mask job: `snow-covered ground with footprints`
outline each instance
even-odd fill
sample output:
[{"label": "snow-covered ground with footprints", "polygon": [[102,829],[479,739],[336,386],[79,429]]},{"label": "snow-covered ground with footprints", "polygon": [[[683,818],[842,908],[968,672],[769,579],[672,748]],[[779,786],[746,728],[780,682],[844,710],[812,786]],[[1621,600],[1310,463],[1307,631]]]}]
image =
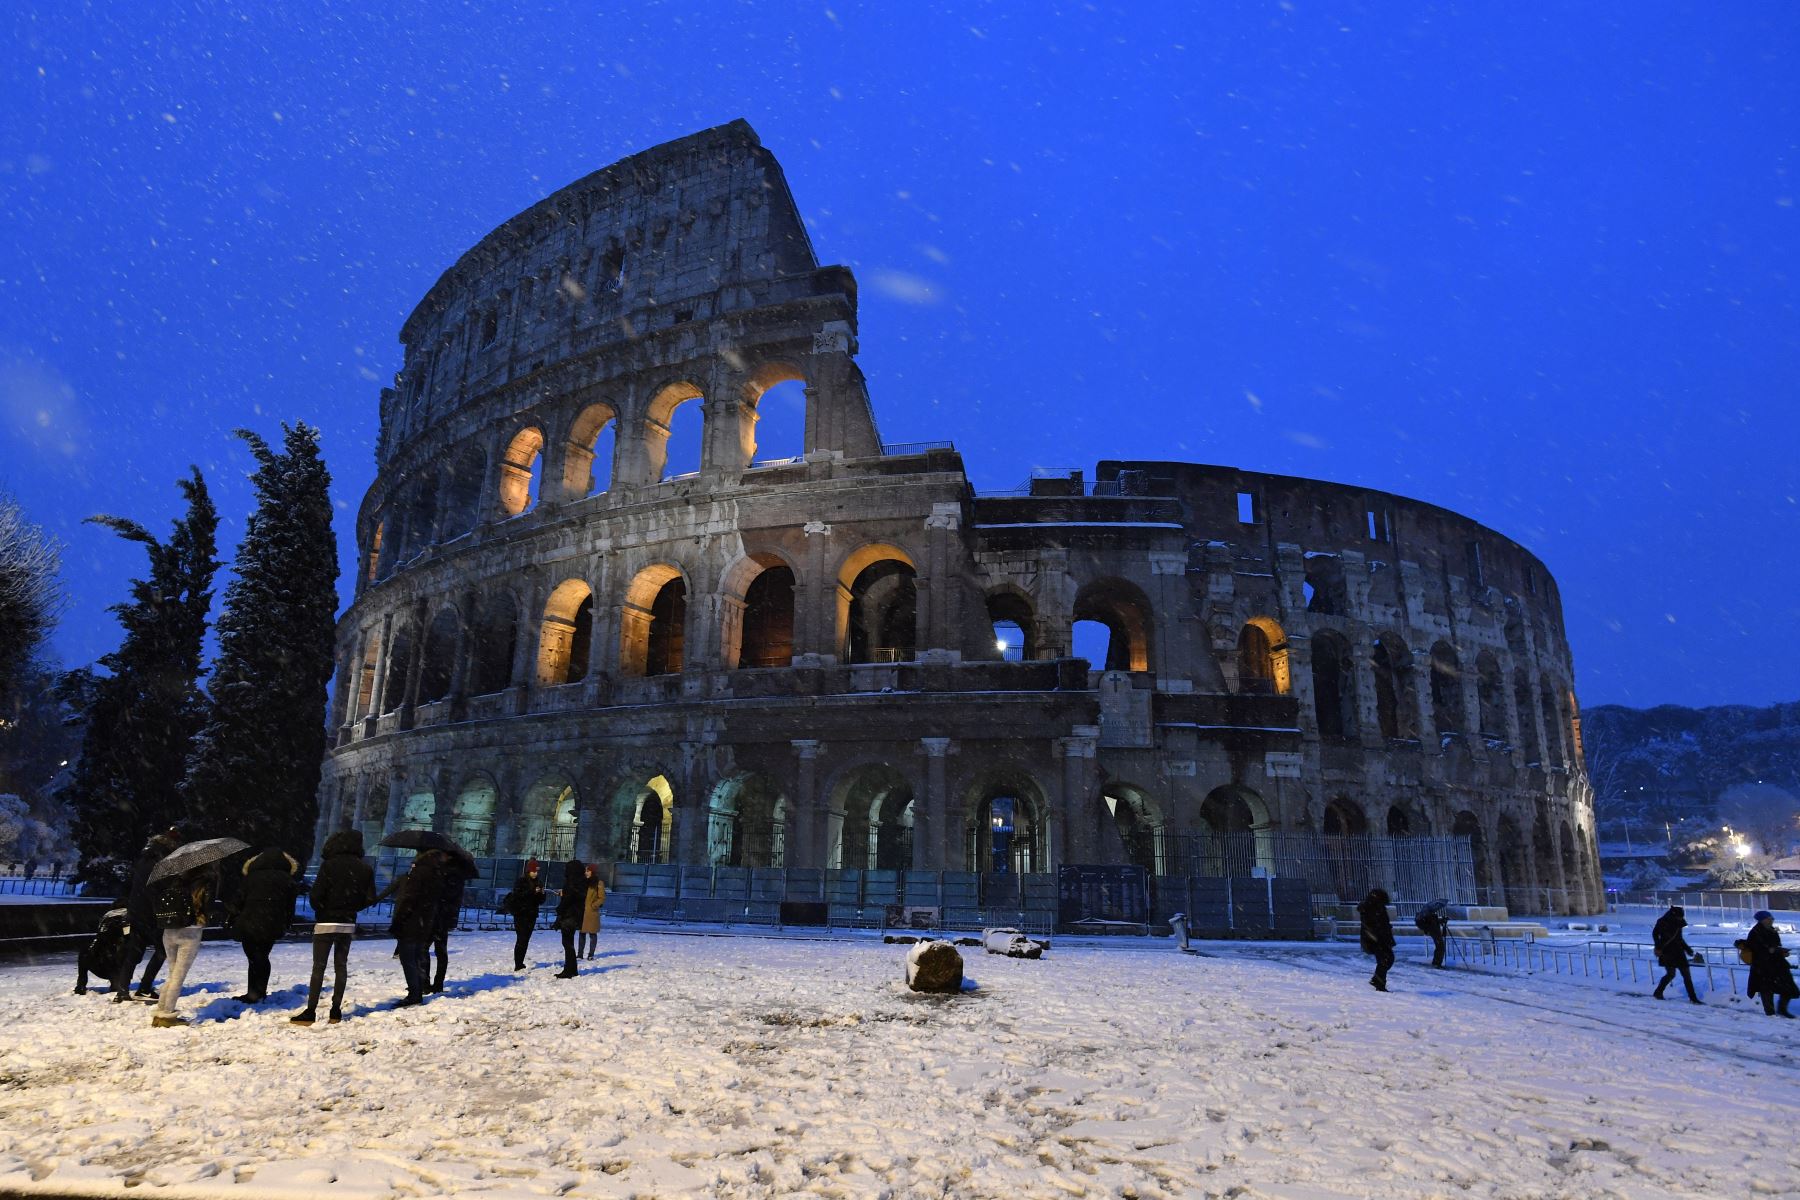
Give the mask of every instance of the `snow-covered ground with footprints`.
[{"label": "snow-covered ground with footprints", "polygon": [[792,939],[610,929],[578,980],[552,979],[552,935],[539,934],[533,971],[511,973],[509,934],[458,936],[450,992],[410,1011],[389,1009],[401,988],[389,941],[367,938],[353,948],[350,1019],[339,1026],[291,1027],[310,958],[303,943],[276,948],[273,1002],[249,1011],[228,998],[242,987],[244,960],[233,943],[208,943],[182,1003],[192,1028],[152,1031],[148,1006],[72,994],[73,961],[0,969],[0,1193],[202,1197],[569,1196],[870,1197],[1235,1196],[1282,1198],[1800,1195],[1800,1152],[1794,1140],[1800,1029],[1718,994],[1703,1008],[1568,980],[1426,971],[1404,953],[1387,996],[1367,987],[1367,960],[1342,948],[1200,945],[1206,956],[1181,955],[1162,939],[1104,947],[1060,940],[1043,962],[965,953],[976,991],[954,998],[915,997],[900,984],[904,949],[868,938]]}]

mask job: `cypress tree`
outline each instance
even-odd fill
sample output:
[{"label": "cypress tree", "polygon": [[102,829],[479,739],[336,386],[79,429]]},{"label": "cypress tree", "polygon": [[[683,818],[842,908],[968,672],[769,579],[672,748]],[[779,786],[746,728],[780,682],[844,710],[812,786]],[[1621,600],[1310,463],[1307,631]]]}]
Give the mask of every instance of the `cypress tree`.
[{"label": "cypress tree", "polygon": [[125,632],[119,648],[98,660],[107,673],[93,684],[81,753],[69,790],[84,878],[105,879],[134,857],[149,835],[185,817],[180,791],[186,761],[203,716],[198,680],[216,560],[217,515],[198,467],[178,484],[188,504],[185,516],[175,522],[167,541],[160,541],[135,521],[105,514],[87,519],[148,548],[149,578],[132,581],[129,601],[112,606]]},{"label": "cypress tree", "polygon": [[319,453],[319,430],[304,425],[284,426],[284,447],[279,454],[254,432],[237,430],[260,464],[251,479],[259,500],[239,550],[218,625],[219,651],[210,679],[207,721],[194,749],[184,787],[192,810],[211,836],[236,836],[257,847],[275,845],[304,860],[311,848],[317,811],[316,795],[326,743],[326,697],[333,666],[337,557],[326,469]]}]

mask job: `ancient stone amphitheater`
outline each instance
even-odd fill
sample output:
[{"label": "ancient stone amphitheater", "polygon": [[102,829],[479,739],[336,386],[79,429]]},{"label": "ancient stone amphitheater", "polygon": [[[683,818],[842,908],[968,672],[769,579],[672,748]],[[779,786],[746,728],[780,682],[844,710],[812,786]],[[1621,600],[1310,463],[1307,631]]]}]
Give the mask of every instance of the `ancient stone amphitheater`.
[{"label": "ancient stone amphitheater", "polygon": [[[362,569],[343,620],[319,829],[436,827],[481,854],[811,872],[947,872],[970,878],[1037,879],[1065,864],[1140,864],[1154,876],[1294,877],[1351,898],[1372,881],[1415,896],[1451,890],[1525,911],[1593,911],[1603,902],[1557,585],[1533,554],[1492,530],[1434,505],[1347,485],[1176,462],[1101,461],[1093,470],[1040,470],[1016,493],[977,494],[951,445],[884,443],[857,364],[857,282],[845,267],[820,267],[779,165],[742,121],[639,153],[570,185],[492,231],[443,274],[403,325],[404,367],[382,396],[377,478],[356,519]],[[804,442],[769,458],[758,425],[777,394],[804,401]],[[699,469],[671,474],[671,441],[689,427]]]}]

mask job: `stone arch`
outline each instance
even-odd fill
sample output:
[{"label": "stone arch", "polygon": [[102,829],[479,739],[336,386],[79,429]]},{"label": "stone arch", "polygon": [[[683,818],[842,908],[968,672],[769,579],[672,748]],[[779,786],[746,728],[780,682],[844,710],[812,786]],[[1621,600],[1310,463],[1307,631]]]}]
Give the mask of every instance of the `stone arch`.
[{"label": "stone arch", "polygon": [[915,793],[910,778],[887,762],[874,762],[855,765],[839,775],[830,794],[830,819],[834,829],[828,843],[827,865],[844,869],[906,870],[912,868]]},{"label": "stone arch", "polygon": [[539,686],[554,686],[578,682],[587,676],[591,654],[594,598],[592,590],[585,580],[572,578],[560,582],[547,600],[540,628],[537,674]]},{"label": "stone arch", "polygon": [[1418,704],[1413,678],[1412,654],[1403,641],[1391,633],[1382,633],[1377,638],[1370,653],[1379,728],[1383,737],[1390,740],[1416,740],[1418,736]]},{"label": "stone arch", "polygon": [[444,699],[450,695],[454,679],[455,661],[461,626],[461,615],[452,604],[440,609],[429,625],[424,639],[422,664],[419,678],[418,703],[425,704]]},{"label": "stone arch", "polygon": [[1030,599],[1015,588],[1004,587],[989,592],[986,597],[986,607],[994,638],[996,655],[1005,661],[1031,661],[1039,657],[1036,617]]},{"label": "stone arch", "polygon": [[384,565],[382,557],[387,525],[386,515],[379,515],[368,525],[368,532],[362,543],[367,547],[365,558],[365,583],[373,583],[379,576],[379,572]]},{"label": "stone arch", "polygon": [[434,792],[428,785],[414,784],[409,787],[403,799],[397,822],[390,833],[405,829],[431,830],[435,825],[437,804]]},{"label": "stone arch", "polygon": [[491,857],[495,851],[495,822],[498,805],[498,787],[492,776],[483,771],[469,776],[458,790],[452,806],[450,836],[474,857]]},{"label": "stone arch", "polygon": [[674,856],[676,800],[672,785],[666,773],[646,768],[627,776],[613,790],[606,852],[616,861],[651,864],[672,862]]},{"label": "stone arch", "polygon": [[1509,813],[1499,817],[1496,842],[1496,853],[1500,874],[1500,886],[1504,892],[1506,906],[1514,914],[1533,911],[1530,892],[1531,875],[1527,843],[1517,822]]},{"label": "stone arch", "polygon": [[1263,797],[1253,789],[1237,784],[1226,784],[1214,788],[1203,798],[1195,815],[1198,844],[1188,863],[1188,873],[1206,876],[1250,876],[1259,868],[1267,874],[1275,869],[1272,815]]},{"label": "stone arch", "polygon": [[353,720],[373,715],[375,689],[380,663],[381,634],[377,629],[371,629],[365,635],[358,677]]},{"label": "stone arch", "polygon": [[443,510],[440,518],[443,541],[453,540],[472,531],[480,521],[480,502],[484,480],[487,472],[487,457],[484,449],[479,443],[469,443],[456,453],[445,473]]},{"label": "stone arch", "polygon": [[1328,837],[1366,837],[1370,831],[1367,815],[1361,805],[1346,796],[1339,796],[1329,801],[1324,810],[1321,823],[1322,833]]},{"label": "stone arch", "polygon": [[1101,788],[1101,800],[1108,810],[1112,828],[1117,832],[1126,863],[1143,867],[1150,875],[1158,876],[1170,874],[1165,817],[1161,808],[1146,790],[1129,783],[1110,781]]},{"label": "stone arch", "polygon": [[510,591],[502,589],[488,593],[479,601],[473,629],[469,692],[478,695],[499,692],[511,686],[513,665],[518,636],[518,601]]},{"label": "stone arch", "polygon": [[1452,836],[1469,837],[1475,882],[1484,903],[1492,903],[1490,891],[1495,885],[1490,867],[1485,835],[1480,820],[1472,811],[1463,810],[1456,813],[1452,826]]},{"label": "stone arch", "polygon": [[[671,439],[675,429],[676,414],[684,405],[697,400],[704,404],[704,392],[689,380],[679,380],[664,385],[653,395],[646,411],[643,444],[650,477],[653,481],[666,480],[686,471],[671,469]],[[691,449],[694,461],[698,462],[700,446],[704,438],[703,425],[691,448],[688,444],[690,438],[684,433],[675,449],[675,466],[686,469]]]},{"label": "stone arch", "polygon": [[1527,765],[1535,766],[1542,763],[1542,748],[1536,714],[1533,707],[1531,689],[1527,674],[1523,668],[1515,670],[1513,681],[1513,698],[1521,748]]},{"label": "stone arch", "polygon": [[1553,767],[1566,765],[1567,759],[1564,739],[1565,727],[1562,722],[1562,715],[1556,699],[1555,687],[1548,678],[1540,677],[1539,686],[1539,700],[1542,719],[1546,735],[1544,754],[1545,765]]},{"label": "stone arch", "polygon": [[1289,650],[1285,634],[1278,622],[1264,616],[1252,616],[1240,630],[1237,647],[1238,691],[1245,694],[1286,695],[1291,691]]},{"label": "stone arch", "polygon": [[764,551],[741,557],[724,575],[721,591],[725,601],[721,634],[722,659],[727,669],[786,667],[791,665],[795,647],[795,570],[780,554]]},{"label": "stone arch", "polygon": [[968,868],[979,873],[1021,875],[1048,872],[1054,868],[1050,860],[1049,807],[1045,792],[1027,769],[1010,765],[987,768],[964,792],[965,838]]},{"label": "stone arch", "polygon": [[787,802],[775,781],[761,773],[743,773],[724,780],[712,789],[708,800],[707,860],[714,865],[777,868],[785,866],[785,827]]},{"label": "stone arch", "polygon": [[387,668],[383,683],[382,706],[385,714],[399,710],[404,703],[414,656],[417,650],[417,636],[410,622],[396,622],[390,632],[390,647],[387,657]]},{"label": "stone arch", "polygon": [[1439,641],[1432,646],[1430,661],[1430,683],[1434,726],[1439,734],[1462,732],[1466,727],[1460,663],[1456,651],[1448,642]]},{"label": "stone arch", "polygon": [[531,509],[540,498],[542,457],[545,440],[543,430],[535,424],[519,429],[509,441],[500,459],[497,498],[500,516],[504,518],[519,515]]},{"label": "stone arch", "polygon": [[1478,706],[1481,733],[1488,739],[1503,740],[1508,736],[1504,713],[1504,685],[1496,655],[1485,649],[1478,654],[1476,662]]},{"label": "stone arch", "polygon": [[1386,835],[1391,838],[1401,838],[1426,835],[1428,831],[1420,820],[1415,819],[1414,815],[1400,804],[1389,805],[1384,824]]},{"label": "stone arch", "polygon": [[620,670],[625,675],[642,676],[680,673],[685,666],[687,583],[682,569],[665,561],[646,566],[635,575],[627,589],[621,615]]},{"label": "stone arch", "polygon": [[437,514],[437,478],[425,475],[415,475],[400,488],[401,506],[398,516],[404,539],[396,559],[401,562],[409,561],[431,546]]},{"label": "stone arch", "polygon": [[1350,644],[1343,636],[1325,629],[1314,634],[1310,644],[1315,716],[1319,737],[1330,740],[1354,739],[1358,734],[1356,683],[1356,674]]},{"label": "stone arch", "polygon": [[612,405],[596,401],[583,408],[572,423],[564,449],[562,491],[563,497],[573,500],[607,491],[611,486],[614,464],[613,459],[614,435],[618,413]]},{"label": "stone arch", "polygon": [[1311,554],[1305,558],[1303,590],[1306,610],[1316,615],[1349,616],[1349,599],[1344,565],[1340,557],[1334,554]]},{"label": "stone arch", "polygon": [[537,858],[543,863],[567,861],[575,855],[580,810],[579,795],[569,776],[558,771],[542,776],[524,792],[520,805],[519,851],[522,855]]},{"label": "stone arch", "polygon": [[1586,890],[1574,834],[1568,821],[1565,819],[1559,822],[1558,852],[1566,893],[1567,911],[1576,912],[1586,907]]},{"label": "stone arch", "polygon": [[[804,446],[808,381],[803,371],[788,362],[775,360],[762,363],[751,374],[740,391],[748,417],[740,427],[744,463],[750,464],[803,456]],[[790,420],[795,414],[780,410],[780,406],[791,404],[795,390],[790,384],[798,384],[798,440],[784,446],[765,433],[768,429],[785,427],[795,423]],[[763,409],[767,397],[771,411]]]},{"label": "stone arch", "polygon": [[847,555],[837,573],[837,640],[844,662],[910,661],[915,657],[917,645],[917,611],[916,566],[911,555],[899,547],[888,543],[867,543]]},{"label": "stone arch", "polygon": [[1076,595],[1072,612],[1074,622],[1092,621],[1106,627],[1108,637],[1105,661],[1089,665],[1101,670],[1145,671],[1150,669],[1153,624],[1152,609],[1142,590],[1134,584],[1119,577],[1092,581],[1083,586]]}]

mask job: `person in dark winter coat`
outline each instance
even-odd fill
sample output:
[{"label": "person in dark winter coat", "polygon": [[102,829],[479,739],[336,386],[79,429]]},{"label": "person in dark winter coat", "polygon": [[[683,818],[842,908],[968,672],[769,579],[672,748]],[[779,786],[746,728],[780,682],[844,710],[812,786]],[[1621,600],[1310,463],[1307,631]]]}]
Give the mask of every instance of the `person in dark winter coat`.
[{"label": "person in dark winter coat", "polygon": [[574,858],[565,863],[555,921],[556,927],[561,935],[564,954],[564,966],[556,978],[572,978],[578,975],[576,937],[584,918],[587,883],[587,870],[584,863]]},{"label": "person in dark winter coat", "polygon": [[503,903],[503,910],[512,917],[515,933],[514,970],[525,970],[530,938],[546,895],[546,888],[540,877],[538,861],[534,858],[529,860]]},{"label": "person in dark winter coat", "polygon": [[313,961],[307,1007],[290,1019],[292,1023],[309,1026],[314,1023],[328,958],[335,958],[335,984],[329,1018],[332,1023],[340,1022],[347,977],[348,950],[355,934],[357,914],[375,902],[374,872],[363,859],[364,845],[361,832],[351,829],[338,831],[327,838],[322,853],[322,861],[309,896],[315,919],[313,939]]},{"label": "person in dark winter coat", "polygon": [[1447,901],[1439,899],[1428,903],[1415,917],[1415,926],[1431,939],[1433,947],[1432,968],[1444,969],[1449,922]]},{"label": "person in dark winter coat", "polygon": [[1747,994],[1753,997],[1760,995],[1765,1013],[1790,1018],[1796,1016],[1789,1009],[1790,1002],[1800,994],[1787,959],[1788,951],[1782,943],[1771,912],[1760,911],[1755,914],[1755,923],[1744,940],[1751,957]]},{"label": "person in dark winter coat", "polygon": [[1387,975],[1394,963],[1396,939],[1388,912],[1389,895],[1384,889],[1376,888],[1371,890],[1357,908],[1361,921],[1361,948],[1375,959],[1375,971],[1369,982],[1379,991],[1387,991]]},{"label": "person in dark winter coat", "polygon": [[437,927],[437,911],[445,875],[445,853],[440,850],[425,850],[418,854],[411,868],[399,885],[389,932],[397,939],[397,949],[405,979],[406,994],[398,1006],[403,1007],[421,1004],[430,973],[429,952]]},{"label": "person in dark winter coat", "polygon": [[446,859],[434,918],[433,941],[436,957],[435,973],[430,984],[425,990],[429,993],[439,993],[443,991],[447,969],[449,936],[456,927],[464,900],[467,884],[471,876],[467,861],[451,854]]},{"label": "person in dark winter coat", "polygon": [[148,876],[156,865],[179,845],[176,834],[172,831],[150,837],[133,867],[125,905],[128,913],[128,929],[119,950],[118,959],[111,973],[113,1002],[122,1003],[130,997],[132,978],[146,948],[152,949],[151,959],[137,990],[137,997],[146,1000],[158,999],[152,983],[166,961],[155,911],[154,894],[148,882]]},{"label": "person in dark winter coat", "polygon": [[241,869],[242,886],[230,914],[230,926],[240,942],[248,963],[248,982],[246,992],[236,997],[240,1003],[255,1004],[266,998],[271,967],[269,956],[274,944],[284,935],[293,920],[299,863],[277,847],[270,847],[246,862]]},{"label": "person in dark winter coat", "polygon": [[89,975],[109,979],[116,967],[127,933],[129,918],[128,910],[121,907],[108,910],[103,916],[96,936],[78,953],[78,974],[74,994],[86,994]]},{"label": "person in dark winter coat", "polygon": [[1682,906],[1671,906],[1653,925],[1652,938],[1655,958],[1666,971],[1652,993],[1655,998],[1661,1000],[1665,990],[1679,972],[1691,1003],[1700,1004],[1689,966],[1694,953],[1685,941],[1684,930],[1687,924]]}]

